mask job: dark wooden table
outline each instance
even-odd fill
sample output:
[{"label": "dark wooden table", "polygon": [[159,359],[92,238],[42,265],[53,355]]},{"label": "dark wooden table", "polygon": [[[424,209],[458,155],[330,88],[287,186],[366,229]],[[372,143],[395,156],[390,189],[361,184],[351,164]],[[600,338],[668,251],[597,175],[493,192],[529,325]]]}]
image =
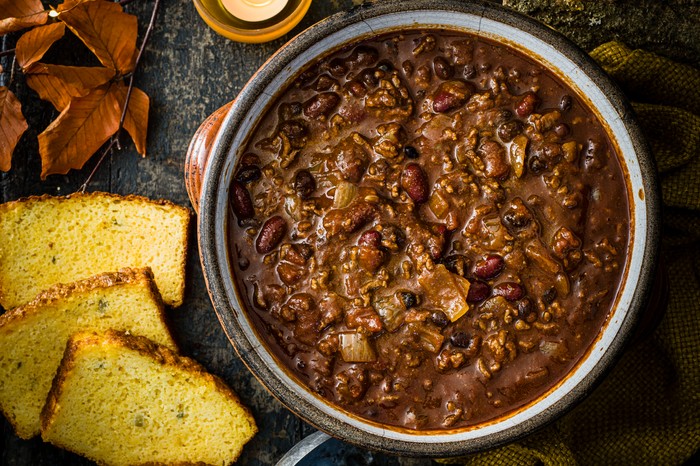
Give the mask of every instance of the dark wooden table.
[{"label": "dark wooden table", "polygon": [[[164,198],[183,205],[189,205],[183,179],[185,154],[190,138],[205,117],[235,96],[256,69],[278,48],[296,33],[334,12],[360,2],[347,0],[315,1],[301,24],[290,34],[278,40],[260,45],[235,43],[218,36],[201,21],[190,0],[163,0],[155,29],[136,78],[136,84],[150,96],[151,104],[147,158],[140,158],[129,141],[124,149],[108,158],[99,168],[88,190],[101,190],[124,194],[134,193],[154,198]],[[253,411],[261,432],[246,446],[238,464],[257,465],[274,464],[293,445],[314,430],[286,409],[265,390],[242,364],[220,328],[207,294],[199,262],[194,222],[187,266],[188,277],[185,303],[182,307],[169,311],[169,319],[183,353],[196,359],[227,382]],[[0,201],[5,202],[29,195],[45,193],[58,195],[71,193],[78,189],[95,165],[98,157],[94,157],[83,169],[64,176],[54,175],[43,181],[39,180],[40,166],[36,136],[58,114],[50,104],[40,101],[34,92],[26,87],[21,74],[16,73],[12,87],[23,103],[23,109],[30,126],[15,153],[12,171],[0,174]],[[28,441],[17,439],[6,420],[2,419],[0,426],[0,465],[87,465],[91,462],[35,439]],[[362,457],[372,459],[376,465],[429,465],[431,461],[390,457],[360,452]],[[125,10],[138,16],[142,35],[151,13],[152,0],[137,0],[127,5]],[[84,64],[90,52],[72,49],[59,51],[63,63]],[[18,35],[10,35],[1,40],[3,49],[13,48]],[[0,84],[6,84],[9,77],[7,72],[0,77]],[[1,64],[6,70],[11,65],[6,57]]]}]

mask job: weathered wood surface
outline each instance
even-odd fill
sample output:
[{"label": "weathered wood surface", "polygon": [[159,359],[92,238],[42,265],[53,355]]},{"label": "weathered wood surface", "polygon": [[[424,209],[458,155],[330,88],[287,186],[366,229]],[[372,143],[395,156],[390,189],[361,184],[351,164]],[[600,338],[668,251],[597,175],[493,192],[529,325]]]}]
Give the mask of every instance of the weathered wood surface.
[{"label": "weathered wood surface", "polygon": [[[190,138],[205,117],[235,96],[252,74],[274,51],[295,34],[333,12],[361,2],[348,0],[316,1],[300,25],[284,38],[262,45],[234,43],[218,36],[201,22],[190,0],[163,0],[156,28],[139,69],[136,84],[151,97],[151,106],[147,158],[139,157],[130,142],[101,166],[89,189],[125,194],[134,193],[156,198],[165,198],[183,205],[189,205],[183,179],[185,154]],[[264,389],[242,364],[221,330],[208,297],[199,263],[194,223],[187,267],[188,281],[184,306],[168,313],[183,353],[196,359],[227,382],[253,411],[261,431],[246,447],[238,464],[257,465],[274,464],[289,448],[313,430],[285,408]],[[635,29],[635,25],[652,34],[656,30],[667,32],[647,41],[661,50],[672,50],[675,56],[698,63],[698,7],[683,7],[681,1],[657,2],[671,5],[663,10],[668,18],[680,18],[683,27],[656,29],[658,22],[636,25],[633,15],[645,17],[643,8],[630,0],[607,2],[608,7],[590,7],[597,2],[505,1],[510,6],[557,25],[584,46],[599,45],[601,35],[594,35],[597,26],[608,34],[627,35],[631,39],[648,36]],[[67,194],[79,189],[99,157],[93,158],[84,169],[64,176],[55,175],[42,182],[39,178],[40,168],[36,136],[58,114],[49,104],[42,102],[26,87],[20,74],[16,74],[12,88],[23,102],[23,110],[31,128],[23,137],[13,159],[13,168],[8,174],[0,173],[0,201],[5,202],[36,193]],[[0,426],[0,466],[87,465],[91,462],[43,443],[40,439],[24,441],[15,436],[6,420],[2,419]],[[145,30],[153,1],[139,0],[127,5],[128,12],[138,15],[141,34]],[[76,46],[60,53],[61,63],[88,64],[89,53]],[[430,461],[376,455],[374,465],[428,465]],[[570,21],[561,15],[551,15],[541,6],[555,3],[560,10],[581,4],[589,8],[577,9]],[[3,38],[3,49],[13,48],[18,35]],[[5,84],[9,76],[7,72],[0,77],[0,84]],[[2,64],[6,70],[11,66],[5,58]]]}]

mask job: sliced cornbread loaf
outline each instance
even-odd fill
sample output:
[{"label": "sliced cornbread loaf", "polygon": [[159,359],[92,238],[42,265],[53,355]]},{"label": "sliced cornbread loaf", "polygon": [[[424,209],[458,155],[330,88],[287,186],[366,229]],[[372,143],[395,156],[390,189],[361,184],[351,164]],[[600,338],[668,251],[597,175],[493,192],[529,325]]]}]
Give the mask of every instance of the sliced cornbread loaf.
[{"label": "sliced cornbread loaf", "polygon": [[0,205],[0,304],[7,310],[27,302],[42,290],[54,284],[76,281],[102,272],[118,270],[124,267],[150,267],[153,271],[156,283],[165,303],[172,306],[180,305],[183,299],[187,236],[190,213],[188,209],[165,201],[155,201],[139,196],[122,196],[105,193],[78,193],[63,197],[42,196],[28,198]]},{"label": "sliced cornbread loaf", "polygon": [[40,414],[70,336],[77,331],[89,329],[101,330],[115,328],[146,336],[175,350],[176,346],[164,321],[163,305],[149,269],[125,269],[116,273],[107,273],[67,285],[57,285],[42,293],[31,302],[0,315],[0,409],[14,427],[20,437],[29,438],[39,434]]},{"label": "sliced cornbread loaf", "polygon": [[221,466],[231,463],[237,459],[244,445],[257,431],[254,419],[232,391],[218,378],[208,373],[195,361],[177,354],[142,337],[131,336],[115,331],[100,333],[83,333],[75,335],[69,342],[42,414],[42,439],[58,446],[85,456],[101,464],[113,466],[143,464],[204,464]]}]

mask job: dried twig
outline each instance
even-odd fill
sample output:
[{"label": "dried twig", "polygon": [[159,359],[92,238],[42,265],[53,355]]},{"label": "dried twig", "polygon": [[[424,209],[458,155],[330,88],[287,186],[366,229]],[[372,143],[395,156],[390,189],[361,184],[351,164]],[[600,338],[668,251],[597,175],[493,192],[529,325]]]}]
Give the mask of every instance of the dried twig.
[{"label": "dried twig", "polygon": [[95,166],[85,181],[80,188],[78,192],[85,193],[88,185],[106,156],[110,153],[116,144],[118,144],[118,133],[114,133],[116,134],[111,137],[109,144],[100,157],[100,158]]},{"label": "dried twig", "polygon": [[136,72],[146,45],[150,37],[150,35],[154,27],[156,17],[160,2],[160,0],[155,0],[150,21],[134,65],[134,69],[129,78],[129,83],[126,97],[122,114],[120,120],[119,128],[118,132],[121,131],[126,115],[133,87],[134,73]]},{"label": "dried twig", "polygon": [[11,48],[13,49],[3,50],[5,51],[0,51],[0,57],[8,56],[15,53],[16,48]]},{"label": "dried twig", "polygon": [[[119,138],[126,116],[130,99],[132,92],[134,79],[134,75],[137,69],[146,46],[149,40],[152,31],[155,25],[155,21],[161,0],[155,0],[149,24],[145,34],[135,62],[133,71],[130,74],[127,92],[117,132],[112,137],[109,144],[86,180],[81,186],[79,190],[82,194],[85,192],[94,175],[107,155],[111,153],[115,145],[119,151],[121,148]],[[123,5],[135,0],[123,0],[119,3]]]}]

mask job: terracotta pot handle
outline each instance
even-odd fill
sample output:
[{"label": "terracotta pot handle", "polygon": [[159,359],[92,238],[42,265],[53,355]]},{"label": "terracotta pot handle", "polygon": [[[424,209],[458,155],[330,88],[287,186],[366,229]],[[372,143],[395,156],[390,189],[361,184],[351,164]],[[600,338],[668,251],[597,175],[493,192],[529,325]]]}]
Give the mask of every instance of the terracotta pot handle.
[{"label": "terracotta pot handle", "polygon": [[199,127],[192,138],[187,151],[185,163],[184,176],[186,189],[192,205],[198,214],[201,194],[201,189],[203,180],[213,143],[217,135],[224,118],[233,104],[233,100],[218,109],[206,118]]}]

